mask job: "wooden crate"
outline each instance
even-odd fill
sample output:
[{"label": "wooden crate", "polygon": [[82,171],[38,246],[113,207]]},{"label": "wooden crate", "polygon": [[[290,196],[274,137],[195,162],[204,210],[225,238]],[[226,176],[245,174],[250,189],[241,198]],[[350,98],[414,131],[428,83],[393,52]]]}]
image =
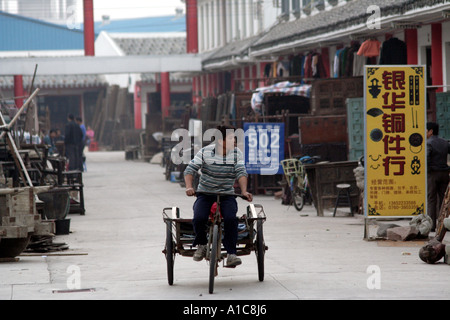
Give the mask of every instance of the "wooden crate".
[{"label": "wooden crate", "polygon": [[346,115],[346,102],[347,98],[363,97],[364,94],[363,89],[363,77],[347,77],[349,78],[325,79],[317,80],[313,82],[311,92],[311,111],[312,115]]}]

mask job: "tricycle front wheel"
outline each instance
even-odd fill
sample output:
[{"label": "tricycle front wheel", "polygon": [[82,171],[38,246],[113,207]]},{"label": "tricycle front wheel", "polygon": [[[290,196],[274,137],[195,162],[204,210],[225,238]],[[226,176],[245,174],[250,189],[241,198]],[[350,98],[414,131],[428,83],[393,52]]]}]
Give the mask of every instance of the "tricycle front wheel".
[{"label": "tricycle front wheel", "polygon": [[257,222],[256,247],[255,246],[256,251],[255,253],[256,253],[258,268],[258,276],[260,282],[264,281],[264,267],[265,245],[263,233],[263,221],[259,220]]},{"label": "tricycle front wheel", "polygon": [[214,290],[214,283],[215,277],[217,273],[218,263],[218,255],[220,254],[219,231],[219,227],[216,223],[213,228],[213,233],[210,253],[210,257],[209,264],[210,262],[209,284],[209,293],[212,294]]}]

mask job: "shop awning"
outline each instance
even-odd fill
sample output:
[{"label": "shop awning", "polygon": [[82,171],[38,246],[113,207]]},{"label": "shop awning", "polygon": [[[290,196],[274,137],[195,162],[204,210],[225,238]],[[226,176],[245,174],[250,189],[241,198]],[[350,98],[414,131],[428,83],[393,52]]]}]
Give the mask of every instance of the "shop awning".
[{"label": "shop awning", "polygon": [[293,95],[302,96],[308,98],[310,97],[311,89],[311,85],[307,84],[302,84],[289,82],[288,80],[284,82],[280,82],[268,87],[263,87],[257,88],[252,96],[251,103],[252,108],[256,113],[262,114],[262,105],[264,101],[264,95],[268,93],[282,93],[286,95]]}]

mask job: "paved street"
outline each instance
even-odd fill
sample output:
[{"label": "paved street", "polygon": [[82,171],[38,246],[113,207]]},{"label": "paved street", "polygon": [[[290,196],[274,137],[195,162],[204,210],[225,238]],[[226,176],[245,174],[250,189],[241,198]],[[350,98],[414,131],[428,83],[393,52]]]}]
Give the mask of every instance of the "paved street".
[{"label": "paved street", "polygon": [[[164,179],[162,166],[136,161],[125,161],[124,152],[96,152],[87,154],[87,171],[84,175],[86,210],[86,216],[71,215],[71,233],[66,236],[57,236],[54,241],[67,243],[70,249],[61,256],[21,256],[18,262],[0,264],[0,300],[33,299],[123,299],[250,300],[273,299],[279,300],[306,299],[450,299],[450,266],[442,263],[433,266],[423,263],[418,256],[420,245],[402,244],[398,246],[363,239],[363,220],[361,216],[350,217],[342,215],[333,218],[329,210],[326,217],[317,217],[314,208],[308,205],[299,213],[292,207],[283,206],[271,196],[256,196],[254,202],[264,205],[268,220],[264,225],[264,236],[269,249],[266,253],[264,282],[258,282],[255,254],[242,257],[243,264],[235,269],[220,268],[213,295],[208,294],[208,265],[204,262],[195,262],[190,258],[177,256],[175,260],[175,279],[173,287],[168,285],[166,275],[166,262],[162,251],[165,239],[165,228],[161,215],[163,207],[180,206],[182,217],[191,217],[193,198],[186,197],[181,187]],[[239,200],[241,214],[245,211],[246,202]]]}]

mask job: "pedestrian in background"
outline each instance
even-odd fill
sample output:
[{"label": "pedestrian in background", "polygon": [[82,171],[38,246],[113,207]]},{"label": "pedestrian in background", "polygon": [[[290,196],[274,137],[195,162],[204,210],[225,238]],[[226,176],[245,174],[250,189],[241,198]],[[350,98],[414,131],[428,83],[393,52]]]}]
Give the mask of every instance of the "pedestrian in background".
[{"label": "pedestrian in background", "polygon": [[81,143],[83,134],[81,129],[79,125],[75,121],[74,114],[68,114],[68,122],[65,127],[65,136],[64,140],[65,146],[65,154],[69,161],[69,165],[68,170],[78,170],[80,165],[79,152],[79,147]]},{"label": "pedestrian in background", "polygon": [[86,144],[86,128],[82,121],[81,117],[76,117],[76,122],[79,126],[82,132],[82,138],[78,149],[79,155],[79,170],[84,171],[84,165],[85,161],[84,152],[84,148]]},{"label": "pedestrian in background", "polygon": [[438,216],[449,182],[449,167],[447,161],[448,154],[450,154],[450,142],[439,137],[439,124],[432,122],[427,122],[427,168],[428,202],[428,214],[433,221],[432,231],[435,231],[436,226],[436,222],[439,218]]}]

